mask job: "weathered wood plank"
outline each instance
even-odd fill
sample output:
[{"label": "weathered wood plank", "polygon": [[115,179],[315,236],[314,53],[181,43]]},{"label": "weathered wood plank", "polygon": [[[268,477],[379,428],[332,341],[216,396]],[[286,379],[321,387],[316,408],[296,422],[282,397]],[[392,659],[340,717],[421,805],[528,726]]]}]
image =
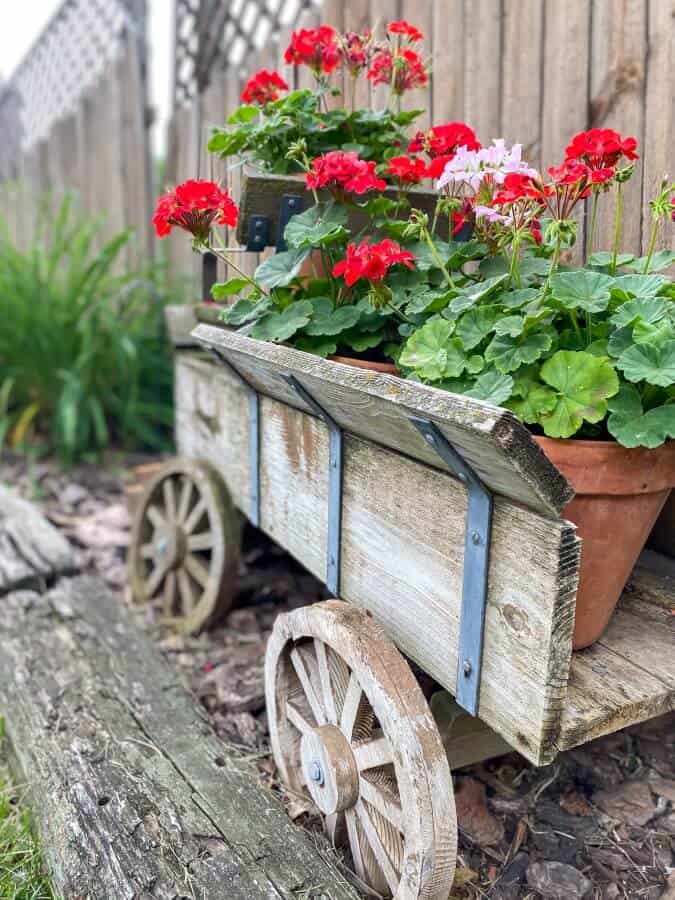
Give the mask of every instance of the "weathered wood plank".
[{"label": "weathered wood plank", "polygon": [[464,103],[465,115],[482,143],[489,144],[493,138],[501,136],[499,132],[501,117],[501,0],[474,0],[468,3],[464,27],[466,43],[462,49],[462,55],[466,68],[464,80]]},{"label": "weathered wood plank", "polygon": [[[568,694],[563,714],[559,748],[566,749],[668,711],[675,708],[675,623],[671,611],[675,606],[675,580],[656,573],[651,579],[646,579],[641,565],[623,596],[606,632],[595,645],[572,656]],[[660,583],[660,597],[654,595]]]},{"label": "weathered wood plank", "polygon": [[0,485],[0,596],[19,587],[34,587],[60,574],[75,570],[74,554],[70,545],[63,535],[40,515],[34,506]]},{"label": "weathered wood plank", "polygon": [[164,312],[166,326],[169,339],[171,343],[174,347],[188,347],[197,345],[195,339],[191,337],[191,331],[196,327],[197,323],[194,306],[187,304],[180,305],[172,305],[165,307]]},{"label": "weathered wood plank", "polygon": [[[373,612],[399,648],[450,691],[455,692],[467,493],[461,483],[441,471],[347,434],[344,451],[343,520],[341,597]],[[563,701],[570,654],[579,548],[572,526],[496,497],[479,716],[531,760],[539,763],[550,756]],[[262,528],[322,580],[326,571],[328,434],[319,420],[265,396],[261,412],[261,466]],[[224,478],[238,507],[249,512],[248,438],[248,408],[245,390],[229,371],[187,353],[180,356],[177,367],[177,444],[182,454],[208,460]],[[339,404],[329,408],[338,416]]]},{"label": "weathered wood plank", "polygon": [[218,739],[181,685],[179,674],[162,659],[153,643],[134,624],[129,613],[97,578],[83,577],[62,581],[44,597],[24,591],[7,596],[0,625],[4,650],[0,660],[0,708],[6,718],[7,732],[19,774],[31,787],[31,800],[56,888],[64,897],[121,898],[154,897],[170,900],[184,896],[231,900],[296,900],[300,896],[356,900],[356,894],[319,854],[309,837],[290,822],[278,801],[257,783],[254,771]]},{"label": "weathered wood plank", "polygon": [[295,392],[280,376],[292,371],[310,392],[346,431],[392,448],[437,467],[445,467],[438,455],[428,446],[408,420],[408,416],[425,416],[435,421],[450,441],[492,490],[546,513],[556,516],[571,497],[571,489],[545,456],[524,426],[509,412],[489,404],[391,376],[369,372],[327,361],[290,348],[254,340],[236,332],[202,324],[192,333],[202,345],[223,351],[261,392],[298,408],[306,408]]},{"label": "weathered wood plank", "polygon": [[[501,135],[510,144],[519,141],[523,146],[523,157],[536,166],[540,166],[541,146],[541,103],[542,87],[541,70],[543,54],[543,33],[544,5],[543,0],[504,0],[504,12],[502,38],[502,52],[503,70],[501,78],[502,93],[501,114]],[[523,53],[523,35],[527,35],[528,47]]]}]

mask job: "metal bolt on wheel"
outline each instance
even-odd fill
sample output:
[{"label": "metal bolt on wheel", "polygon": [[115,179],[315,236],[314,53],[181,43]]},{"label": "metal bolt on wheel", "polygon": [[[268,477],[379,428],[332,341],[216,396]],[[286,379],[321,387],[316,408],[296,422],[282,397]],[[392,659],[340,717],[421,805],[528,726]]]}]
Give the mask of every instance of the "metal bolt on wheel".
[{"label": "metal bolt on wheel", "polygon": [[279,616],[266,650],[266,698],[273,754],[282,778],[290,793],[308,793],[324,819],[326,830],[335,845],[348,848],[357,878],[380,895],[398,900],[447,900],[452,885],[456,853],[456,819],[449,766],[433,717],[406,661],[371,618],[341,601],[329,601]]},{"label": "metal bolt on wheel", "polygon": [[240,527],[237,515],[225,485],[207,464],[189,459],[176,459],[167,464],[149,484],[136,510],[129,556],[129,568],[134,601],[141,603],[156,602],[161,604],[164,618],[186,633],[197,632],[229,609],[233,599],[239,556]]}]

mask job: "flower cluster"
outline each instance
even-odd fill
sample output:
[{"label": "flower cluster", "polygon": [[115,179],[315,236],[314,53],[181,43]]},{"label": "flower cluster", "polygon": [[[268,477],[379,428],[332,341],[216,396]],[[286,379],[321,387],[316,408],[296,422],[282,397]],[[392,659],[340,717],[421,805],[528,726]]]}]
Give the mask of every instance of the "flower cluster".
[{"label": "flower cluster", "polygon": [[467,184],[476,192],[485,181],[496,184],[503,184],[510,173],[536,178],[539,173],[522,160],[522,145],[514,144],[511,148],[507,148],[504,139],[493,140],[492,146],[475,149],[470,149],[466,145],[458,148],[451,159],[446,163],[438,181],[438,188],[443,189],[456,184]]},{"label": "flower cluster", "polygon": [[370,62],[374,41],[373,34],[369,29],[362,33],[350,31],[338,37],[339,52],[341,61],[345,69],[352,77],[356,78],[360,72],[367,68]]},{"label": "flower cluster", "polygon": [[233,227],[237,225],[238,209],[226,190],[222,190],[215,182],[201,180],[189,180],[159,198],[153,218],[153,223],[158,237],[162,238],[170,234],[173,227],[178,227],[192,234],[194,238],[202,242],[207,242],[213,224]]},{"label": "flower cluster", "polygon": [[389,239],[385,239],[377,243],[371,244],[366,240],[362,241],[358,246],[353,243],[348,244],[345,258],[334,265],[332,273],[335,277],[343,276],[347,286],[352,287],[359,279],[364,279],[370,282],[381,282],[386,276],[390,268],[396,264],[402,264],[410,269],[414,268],[414,254],[410,251],[402,249],[398,243]]},{"label": "flower cluster", "polygon": [[418,157],[411,157],[401,155],[389,159],[387,166],[387,174],[396,181],[400,189],[411,185],[420,183],[427,175],[427,166],[424,161]]},{"label": "flower cluster", "polygon": [[285,63],[297,65],[307,65],[318,78],[323,74],[329,74],[340,64],[341,54],[336,32],[332,27],[325,25],[310,29],[301,29],[292,33],[291,41],[284,54]]},{"label": "flower cluster", "polygon": [[616,130],[595,128],[575,135],[566,150],[566,160],[578,160],[584,163],[592,170],[615,169],[622,157],[630,161],[638,160],[637,147],[637,140],[633,137],[622,138]]},{"label": "flower cluster", "polygon": [[389,35],[400,36],[411,43],[414,43],[423,40],[424,36],[420,30],[405,20],[397,20],[389,23],[387,27],[387,31]]},{"label": "flower cluster", "polygon": [[288,90],[288,83],[276,72],[263,69],[250,78],[243,90],[241,96],[242,103],[255,104],[262,106],[280,99],[281,93]]},{"label": "flower cluster", "polygon": [[429,76],[425,62],[417,52],[409,48],[397,49],[393,50],[388,47],[381,47],[375,53],[372,65],[367,74],[367,78],[375,85],[389,85],[394,96],[400,96],[409,90],[424,87],[428,84]]},{"label": "flower cluster", "polygon": [[447,162],[451,161],[460,147],[471,151],[480,149],[481,145],[478,141],[474,131],[469,126],[462,122],[451,122],[435,126],[424,132],[418,131],[410,143],[408,148],[411,153],[424,152],[429,156],[430,160],[427,175],[431,178],[438,178],[442,173]]},{"label": "flower cluster", "polygon": [[311,167],[306,175],[306,184],[311,191],[327,187],[339,196],[346,192],[360,195],[372,190],[384,190],[387,186],[385,181],[377,176],[375,172],[376,166],[375,162],[362,160],[356,151],[331,151],[311,161]]}]

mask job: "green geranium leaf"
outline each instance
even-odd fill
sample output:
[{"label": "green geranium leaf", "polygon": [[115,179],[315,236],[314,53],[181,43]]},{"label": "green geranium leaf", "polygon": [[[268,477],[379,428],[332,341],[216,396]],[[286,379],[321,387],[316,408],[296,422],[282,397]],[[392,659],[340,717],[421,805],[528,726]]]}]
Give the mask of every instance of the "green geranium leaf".
[{"label": "green geranium leaf", "polygon": [[335,354],[337,350],[337,343],[329,338],[325,337],[311,337],[302,335],[295,340],[294,345],[297,349],[325,358]]},{"label": "green geranium leaf", "polygon": [[518,315],[504,316],[496,322],[494,330],[497,335],[507,335],[514,338],[519,336],[523,332],[525,325],[525,317]]},{"label": "green geranium leaf", "polygon": [[238,154],[246,145],[248,138],[245,133],[238,131],[229,132],[220,130],[213,133],[208,143],[208,148],[209,152],[216,153],[223,157],[225,157]]},{"label": "green geranium leaf", "polygon": [[610,300],[610,289],[616,280],[609,275],[584,269],[574,271],[555,274],[551,280],[551,290],[553,298],[568,309],[581,309],[590,313],[600,312],[606,309]]},{"label": "green geranium leaf", "polygon": [[610,432],[620,444],[629,448],[641,446],[651,448],[658,447],[667,440],[675,438],[675,404],[667,404],[652,409],[644,414],[641,396],[633,385],[623,384],[620,389],[619,393],[608,401],[609,414],[607,425]]},{"label": "green geranium leaf", "polygon": [[634,325],[638,320],[652,324],[657,322],[665,317],[668,311],[666,299],[655,297],[642,297],[635,299],[629,300],[617,308],[610,320],[617,328]]},{"label": "green geranium leaf", "polygon": [[259,318],[269,310],[271,303],[269,299],[266,298],[257,302],[252,302],[246,299],[238,299],[232,306],[225,308],[221,311],[220,319],[227,324],[236,327],[246,324]]},{"label": "green geranium leaf", "polygon": [[313,311],[313,307],[311,301],[299,301],[289,305],[283,312],[274,312],[266,315],[254,325],[250,333],[253,338],[280,343],[289,339],[299,330],[308,324]]},{"label": "green geranium leaf", "polygon": [[[606,268],[613,266],[613,253],[608,251],[600,251],[592,254],[589,261],[591,266]],[[618,254],[616,263],[617,267],[627,266],[636,259],[632,254]]]},{"label": "green geranium leaf", "polygon": [[362,352],[375,347],[382,343],[385,335],[381,332],[375,332],[361,333],[361,322],[358,327],[352,331],[344,332],[340,335],[339,341],[340,345],[348,346],[356,352]]},{"label": "green geranium leaf", "polygon": [[509,399],[512,393],[514,385],[514,380],[511,376],[500,373],[495,370],[491,369],[479,375],[474,384],[470,389],[465,391],[466,395],[481,400],[492,403],[499,406]]},{"label": "green geranium leaf", "polygon": [[554,334],[549,330],[522,335],[514,338],[508,335],[496,335],[487,348],[485,354],[485,359],[489,362],[493,362],[498,371],[504,374],[516,371],[520,366],[534,362],[539,359],[552,347]]},{"label": "green geranium leaf", "polygon": [[499,316],[499,307],[491,305],[473,308],[464,313],[456,325],[456,335],[461,340],[465,350],[471,350],[479,345],[490,332],[494,330]]},{"label": "green geranium leaf", "polygon": [[654,346],[659,347],[669,341],[675,340],[675,327],[673,323],[670,319],[664,319],[659,322],[652,324],[638,320],[633,328],[633,338],[636,344],[650,344]]},{"label": "green geranium leaf", "polygon": [[[425,272],[431,269],[438,268],[438,264],[428,244],[424,241],[418,241],[407,247],[414,255],[416,268],[421,272]],[[435,237],[434,244],[436,252],[444,265],[452,252],[449,244]]]},{"label": "green geranium leaf", "polygon": [[345,305],[334,309],[333,302],[328,298],[316,298],[311,301],[313,305],[314,311],[310,322],[305,329],[305,334],[313,336],[330,336],[337,335],[355,326],[361,316],[360,310],[354,306]]},{"label": "green geranium leaf", "polygon": [[[653,254],[647,274],[659,272],[675,263],[675,252],[668,250],[659,250]],[[636,272],[642,274],[649,259],[645,256],[634,260],[629,267]]]},{"label": "green geranium leaf", "polygon": [[670,340],[659,346],[653,346],[649,344],[640,344],[628,347],[621,355],[617,362],[617,366],[623,373],[626,379],[631,382],[646,381],[651,384],[663,387],[668,387],[675,384],[675,340]]},{"label": "green geranium leaf", "polygon": [[290,248],[301,249],[321,247],[342,239],[347,236],[348,232],[344,227],[348,220],[348,212],[344,206],[330,203],[326,204],[321,203],[313,206],[304,212],[292,217],[286,226],[284,233],[284,238]]},{"label": "green geranium leaf", "polygon": [[414,370],[422,379],[436,381],[446,378],[457,378],[467,371],[473,375],[482,370],[484,363],[480,356],[467,356],[460,340],[451,336],[455,327],[452,322],[438,318],[429,321],[408,338],[399,359],[401,365]]},{"label": "green geranium leaf", "polygon": [[558,401],[555,391],[544,385],[534,382],[525,395],[517,399],[513,398],[505,404],[511,410],[524,422],[528,424],[538,423],[541,417],[552,413]]},{"label": "green geranium leaf", "polygon": [[618,358],[622,355],[624,351],[633,345],[634,341],[632,335],[632,328],[628,327],[623,327],[613,332],[610,336],[608,343],[608,352],[611,357]]},{"label": "green geranium leaf", "polygon": [[543,381],[557,391],[556,403],[552,410],[541,414],[538,420],[548,437],[569,438],[580,429],[584,421],[596,423],[603,419],[607,411],[607,399],[617,393],[619,388],[619,379],[610,361],[606,358],[600,358],[586,352],[561,350],[556,353],[541,366],[540,375]]},{"label": "green geranium leaf", "polygon": [[242,105],[233,113],[227,118],[227,123],[231,125],[250,123],[260,115],[260,110],[257,106],[251,105]]},{"label": "green geranium leaf", "polygon": [[533,256],[525,256],[522,260],[520,266],[520,271],[521,281],[527,285],[538,282],[542,278],[548,276],[550,269],[550,262],[544,258]]},{"label": "green geranium leaf", "polygon": [[508,282],[510,276],[507,273],[495,276],[461,289],[457,296],[451,301],[449,309],[453,314],[457,315],[474,306],[491,295]]},{"label": "green geranium leaf", "polygon": [[414,292],[406,307],[406,314],[410,316],[426,312],[439,312],[445,308],[452,297],[455,296],[455,292],[443,289],[438,291],[430,290],[426,290]]},{"label": "green geranium leaf", "polygon": [[239,293],[247,287],[251,286],[249,281],[243,278],[234,278],[222,283],[217,283],[212,286],[211,293],[214,300],[221,300]]},{"label": "green geranium leaf", "polygon": [[397,202],[385,196],[378,196],[358,205],[371,217],[374,218],[380,218],[389,217],[393,218],[399,206]]},{"label": "green geranium leaf", "polygon": [[512,309],[518,309],[536,299],[540,293],[536,288],[525,288],[516,290],[504,292],[499,298],[500,303],[507,308]]},{"label": "green geranium leaf", "polygon": [[668,280],[665,276],[656,274],[648,275],[635,274],[621,276],[615,279],[612,289],[613,296],[621,300],[628,300],[631,298],[651,298],[656,296]]},{"label": "green geranium leaf", "polygon": [[311,253],[311,249],[295,249],[287,251],[276,253],[261,263],[255,271],[255,280],[267,288],[271,289],[288,285],[297,277],[304,262]]}]

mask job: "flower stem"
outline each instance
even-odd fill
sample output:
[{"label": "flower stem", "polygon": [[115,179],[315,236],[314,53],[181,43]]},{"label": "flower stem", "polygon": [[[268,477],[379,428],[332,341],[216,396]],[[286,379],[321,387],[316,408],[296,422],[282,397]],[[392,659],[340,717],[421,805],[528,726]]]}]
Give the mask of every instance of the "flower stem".
[{"label": "flower stem", "polygon": [[659,219],[654,216],[646,261],[642,274],[648,274],[652,259],[655,249],[658,233]]},{"label": "flower stem", "polygon": [[215,232],[216,238],[218,242],[219,246],[215,247],[212,242],[204,245],[209,252],[213,253],[236,272],[255,289],[265,295],[269,295],[267,291],[237,265],[227,251],[227,247],[223,244],[222,239],[219,233]]},{"label": "flower stem", "polygon": [[517,288],[521,288],[522,284],[520,275],[519,258],[520,237],[516,234],[512,243],[512,249],[510,261],[509,272],[511,278],[515,283]]},{"label": "flower stem", "polygon": [[622,191],[622,185],[620,181],[617,185],[617,200],[615,220],[615,224],[614,241],[611,268],[611,275],[616,275],[618,254],[621,235],[621,227],[623,206]]},{"label": "flower stem", "polygon": [[599,202],[599,193],[596,189],[593,194],[589,240],[588,257],[588,262],[590,265],[590,259],[594,252],[596,228],[597,228],[597,217]]},{"label": "flower stem", "polygon": [[449,271],[446,267],[439,255],[429,230],[425,226],[424,231],[424,236],[434,260],[443,273],[446,281],[451,289],[455,289],[455,284]]}]

